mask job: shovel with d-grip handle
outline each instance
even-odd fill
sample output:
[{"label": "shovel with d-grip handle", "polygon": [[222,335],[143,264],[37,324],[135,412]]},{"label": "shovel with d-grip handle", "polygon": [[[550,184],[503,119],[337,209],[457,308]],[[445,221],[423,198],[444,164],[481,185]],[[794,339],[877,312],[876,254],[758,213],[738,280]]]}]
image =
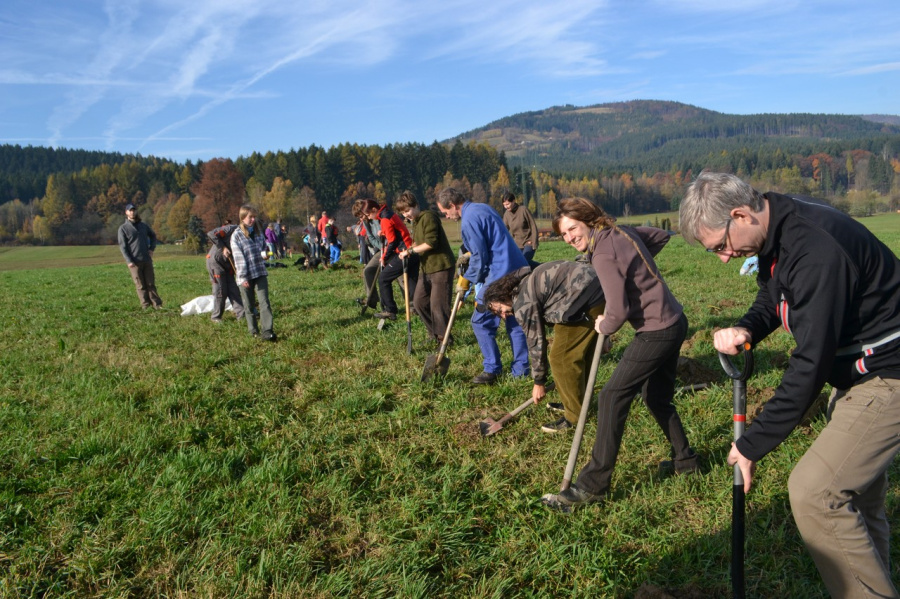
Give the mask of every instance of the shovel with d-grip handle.
[{"label": "shovel with d-grip handle", "polygon": [[[743,476],[738,464],[735,464],[733,478],[732,535],[732,550],[731,573],[733,598],[738,599],[745,599],[744,585],[744,536],[745,497]],[[746,420],[746,382],[752,374],[753,368],[753,356],[750,344],[746,342],[743,347],[744,369],[739,371],[726,354],[719,352],[719,360],[726,373],[733,382],[733,409],[734,439],[735,443],[743,434]]]}]

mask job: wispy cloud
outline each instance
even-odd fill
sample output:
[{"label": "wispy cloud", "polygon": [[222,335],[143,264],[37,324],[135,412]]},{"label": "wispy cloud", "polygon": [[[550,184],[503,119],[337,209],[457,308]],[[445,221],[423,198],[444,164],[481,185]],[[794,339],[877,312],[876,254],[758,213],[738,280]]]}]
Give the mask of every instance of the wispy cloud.
[{"label": "wispy cloud", "polygon": [[886,63],[878,64],[851,70],[844,73],[846,75],[868,75],[900,70],[900,62],[892,62],[890,63]]},{"label": "wispy cloud", "polygon": [[511,1],[482,2],[470,0],[443,5],[447,10],[436,16],[446,29],[446,33],[436,38],[432,49],[424,57],[433,59],[472,60],[484,64],[525,64],[551,77],[578,77],[598,75],[608,71],[608,66],[602,56],[601,41],[604,37],[601,18],[608,3],[604,1],[589,1],[579,0],[566,3],[565,11],[550,3],[523,3]]},{"label": "wispy cloud", "polygon": [[[277,121],[301,103],[304,113],[319,110],[342,116],[331,123],[304,121],[303,127],[345,137],[388,120],[405,131],[422,129],[439,114],[443,130],[454,126],[445,115],[465,105],[464,131],[482,118],[558,104],[648,98],[687,99],[727,88],[728,99],[751,96],[762,82],[783,82],[806,76],[822,79],[853,77],[865,85],[878,78],[886,96],[897,87],[883,79],[900,70],[900,15],[890,0],[848,6],[844,0],[819,0],[814,11],[798,0],[652,0],[640,4],[618,0],[570,0],[563,9],[539,0],[446,0],[440,3],[410,0],[306,0],[300,4],[271,0],[114,0],[87,2],[9,0],[0,22],[0,87],[0,116],[13,122],[29,108],[25,121],[40,115],[42,123],[8,133],[17,138],[31,138],[42,126],[51,145],[99,137],[107,149],[175,147],[174,138],[212,137],[226,143],[222,116],[260,111],[261,99],[274,116],[255,114],[267,138],[287,135]],[[478,91],[499,86],[525,91],[501,99]],[[420,122],[406,123],[413,110]]]}]

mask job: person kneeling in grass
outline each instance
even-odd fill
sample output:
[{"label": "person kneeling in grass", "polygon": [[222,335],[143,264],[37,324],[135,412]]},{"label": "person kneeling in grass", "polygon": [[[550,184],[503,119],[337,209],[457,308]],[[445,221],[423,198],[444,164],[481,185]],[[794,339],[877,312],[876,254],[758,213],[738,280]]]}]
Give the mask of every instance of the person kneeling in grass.
[{"label": "person kneeling in grass", "polygon": [[593,323],[603,312],[605,305],[603,292],[593,268],[584,262],[556,261],[539,265],[533,271],[528,266],[520,268],[490,284],[484,292],[484,303],[490,311],[502,319],[514,314],[525,333],[534,384],[531,398],[537,403],[545,395],[548,369],[548,356],[545,324],[554,325],[554,338],[549,353],[549,365],[560,394],[563,415],[556,421],[543,425],[541,431],[553,433],[573,428],[578,418],[589,374],[589,363],[597,338]]}]

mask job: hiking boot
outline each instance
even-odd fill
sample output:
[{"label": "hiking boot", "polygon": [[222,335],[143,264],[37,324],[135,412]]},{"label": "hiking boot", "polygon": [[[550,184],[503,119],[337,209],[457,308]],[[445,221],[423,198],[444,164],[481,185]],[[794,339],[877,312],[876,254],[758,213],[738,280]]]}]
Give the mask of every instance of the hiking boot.
[{"label": "hiking boot", "polygon": [[262,336],[262,340],[265,341],[269,342],[273,342],[277,341],[277,335],[274,333],[267,333]]},{"label": "hiking boot", "polygon": [[571,423],[563,416],[557,421],[545,424],[541,428],[542,431],[548,433],[555,433],[565,431],[574,427],[575,426]]},{"label": "hiking boot", "polygon": [[583,505],[600,502],[605,499],[605,494],[594,494],[581,489],[573,484],[567,489],[561,492],[557,495],[559,502],[564,505],[575,506]]},{"label": "hiking boot", "polygon": [[482,372],[471,380],[471,383],[475,384],[484,385],[493,385],[497,381],[498,375],[494,373]]},{"label": "hiking boot", "polygon": [[546,406],[548,410],[561,413],[565,411],[563,404],[559,402],[549,402]]},{"label": "hiking boot", "polygon": [[384,311],[373,314],[376,319],[384,319],[393,321],[397,321],[397,314]]}]

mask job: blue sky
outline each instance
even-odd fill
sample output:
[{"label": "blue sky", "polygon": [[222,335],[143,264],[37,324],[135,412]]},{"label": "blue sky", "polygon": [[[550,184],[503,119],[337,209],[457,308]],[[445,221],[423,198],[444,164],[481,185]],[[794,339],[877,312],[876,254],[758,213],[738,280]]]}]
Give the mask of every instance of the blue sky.
[{"label": "blue sky", "polygon": [[512,114],[566,104],[579,106],[635,99],[674,100],[726,113],[799,112],[858,114],[900,114],[900,7],[895,0],[567,0],[559,4],[542,0],[300,0],[108,0],[5,0],[0,28],[0,143],[92,149],[161,156],[184,161],[343,143],[380,144],[443,140]]}]

